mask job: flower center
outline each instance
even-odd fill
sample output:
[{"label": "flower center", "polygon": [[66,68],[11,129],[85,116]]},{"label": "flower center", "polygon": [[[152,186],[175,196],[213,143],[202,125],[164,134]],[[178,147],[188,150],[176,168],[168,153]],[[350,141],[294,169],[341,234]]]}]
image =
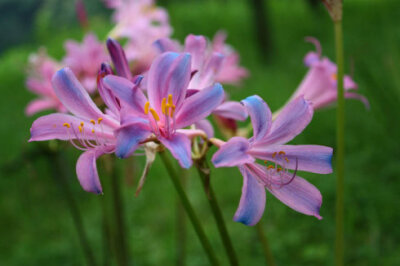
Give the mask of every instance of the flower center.
[{"label": "flower center", "polygon": [[173,103],[173,98],[172,94],[168,94],[168,99],[164,97],[161,102],[161,109],[163,120],[161,120],[159,115],[156,110],[150,107],[150,103],[148,100],[145,104],[144,109],[144,113],[149,116],[149,120],[150,120],[153,131],[157,136],[161,134],[168,137],[175,132],[175,118],[174,116],[176,107]]},{"label": "flower center", "polygon": [[296,166],[293,174],[288,181],[286,177],[290,176],[289,169],[288,171],[287,165],[290,161],[283,150],[272,154],[273,162],[270,162],[266,160],[264,162],[266,169],[266,184],[269,188],[273,186],[279,188],[289,184],[293,181],[296,176],[297,171],[298,167],[298,160],[296,157]]}]

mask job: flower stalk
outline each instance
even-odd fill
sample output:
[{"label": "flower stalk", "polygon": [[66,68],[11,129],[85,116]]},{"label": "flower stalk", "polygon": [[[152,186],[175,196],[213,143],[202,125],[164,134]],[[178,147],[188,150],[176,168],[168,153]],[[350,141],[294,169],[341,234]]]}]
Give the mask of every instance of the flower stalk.
[{"label": "flower stalk", "polygon": [[260,222],[256,224],[256,226],[257,234],[262,245],[264,255],[266,262],[267,265],[270,266],[276,266],[275,261],[271,251],[270,248],[267,237],[266,236],[261,222]]},{"label": "flower stalk", "polygon": [[211,208],[214,219],[215,219],[220,236],[230,263],[230,265],[235,266],[239,265],[236,253],[234,249],[227,229],[224,220],[223,216],[210,182],[210,169],[205,158],[197,160],[196,166],[203,185],[204,190],[207,195],[207,198]]},{"label": "flower stalk", "polygon": [[342,25],[342,19],[334,21],[335,38],[336,54],[338,70],[337,75],[337,80],[338,84],[337,88],[338,92],[337,93],[338,97],[337,102],[337,135],[336,162],[337,166],[336,201],[336,226],[335,251],[336,265],[344,265],[344,171],[345,145],[344,141],[345,135],[344,129],[345,125],[345,111],[344,90],[343,86],[344,68],[343,42]]},{"label": "flower stalk", "polygon": [[184,208],[194,228],[197,235],[208,258],[211,265],[219,265],[217,258],[211,246],[209,241],[206,236],[198,218],[192,207],[186,194],[178,178],[178,176],[164,150],[159,153],[161,158],[173,184],[176,190]]}]

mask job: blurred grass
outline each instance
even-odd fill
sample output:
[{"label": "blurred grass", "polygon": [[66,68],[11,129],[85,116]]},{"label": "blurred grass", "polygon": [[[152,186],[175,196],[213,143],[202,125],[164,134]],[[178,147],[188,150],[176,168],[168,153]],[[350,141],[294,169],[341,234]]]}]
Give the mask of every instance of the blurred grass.
[{"label": "blurred grass", "polygon": [[[372,110],[367,111],[361,103],[351,100],[346,102],[347,119],[346,124],[346,247],[347,265],[400,265],[400,237],[398,203],[400,199],[400,149],[398,139],[400,135],[399,111],[400,95],[400,45],[399,4],[395,1],[370,1],[350,0],[345,3],[344,37],[348,72],[354,61],[354,78],[358,83],[361,91],[370,101]],[[0,135],[1,143],[0,156],[2,165],[0,183],[0,265],[83,265],[84,259],[66,205],[52,177],[45,158],[21,158],[21,153],[28,154],[39,147],[38,143],[27,143],[29,128],[34,118],[26,118],[23,112],[25,105],[33,97],[24,87],[26,61],[29,53],[36,51],[39,45],[46,45],[50,54],[58,58],[62,58],[64,38],[80,39],[83,33],[76,27],[54,25],[45,19],[46,9],[42,8],[37,15],[34,37],[31,42],[11,48],[0,56],[0,79],[2,86]],[[269,62],[263,62],[257,49],[251,17],[251,9],[244,0],[232,1],[192,1],[188,2],[168,1],[165,5],[170,13],[175,37],[181,40],[189,33],[202,34],[212,37],[217,30],[223,28],[229,33],[228,42],[240,52],[243,64],[250,70],[251,77],[245,81],[241,89],[226,86],[232,98],[238,100],[252,94],[259,94],[267,101],[272,110],[279,108],[295,89],[306,72],[302,62],[305,53],[314,47],[304,42],[304,36],[314,36],[320,40],[325,54],[334,59],[332,23],[322,6],[314,12],[304,1],[296,0],[268,1],[269,23],[272,32],[273,50]],[[333,265],[334,203],[335,182],[334,175],[301,174],[319,188],[325,199],[321,209],[322,221],[296,213],[268,194],[266,210],[262,221],[278,265]],[[131,255],[136,265],[173,265],[175,253],[175,193],[162,165],[157,159],[139,198],[133,197],[135,188],[126,186],[124,193]],[[242,181],[238,169],[213,169],[212,180],[230,232],[242,265],[259,265],[264,263],[255,230],[233,222],[232,217],[239,201]],[[75,161],[80,153],[62,144],[68,159],[65,163],[71,167],[70,184],[81,209],[92,246],[98,259],[102,256],[101,229],[101,209],[99,197],[84,192],[79,186],[74,173]],[[319,144],[335,146],[335,109],[331,108],[317,113],[309,127],[293,143]],[[225,261],[221,244],[196,172],[192,170],[187,191],[221,260]],[[188,224],[188,265],[206,265],[207,261],[192,229]],[[107,17],[95,16],[91,21],[95,31],[103,38],[110,27]],[[102,180],[109,176],[102,172]],[[105,186],[105,197],[110,197]]]}]

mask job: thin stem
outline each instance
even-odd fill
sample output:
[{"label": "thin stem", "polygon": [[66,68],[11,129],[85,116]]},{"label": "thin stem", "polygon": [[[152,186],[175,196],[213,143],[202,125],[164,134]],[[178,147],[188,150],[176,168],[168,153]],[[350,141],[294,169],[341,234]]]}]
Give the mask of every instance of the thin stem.
[{"label": "thin stem", "polygon": [[337,175],[336,194],[336,227],[335,250],[336,265],[344,265],[344,159],[345,145],[344,141],[345,135],[344,131],[345,123],[345,111],[344,90],[343,86],[344,66],[343,44],[342,25],[342,20],[334,21],[336,53],[336,57],[338,70],[337,71],[337,101],[338,105],[337,110],[337,136],[336,159],[336,171]]},{"label": "thin stem", "polygon": [[276,265],[269,245],[268,240],[263,229],[261,221],[256,224],[257,234],[262,245],[264,256],[266,261],[266,265],[270,266],[274,266]]},{"label": "thin stem", "polygon": [[128,265],[127,246],[125,235],[127,234],[124,220],[125,216],[124,213],[123,202],[121,192],[121,180],[118,173],[115,160],[113,163],[112,171],[111,176],[111,186],[114,206],[113,207],[114,211],[115,223],[115,240],[116,252],[118,260],[118,264],[121,266],[125,266]]},{"label": "thin stem", "polygon": [[196,214],[193,209],[183,188],[173,167],[165,151],[159,153],[162,160],[173,184],[176,190],[184,208],[192,224],[201,243],[203,248],[207,255],[211,265],[219,265],[217,258],[210,244],[198,219]]},{"label": "thin stem", "polygon": [[[176,265],[178,266],[182,266],[186,265],[186,247],[187,243],[186,226],[186,222],[185,211],[181,202],[178,197],[176,204],[176,237],[177,235],[176,244]],[[187,184],[186,185],[188,171],[185,169],[181,169],[181,183],[183,188],[185,189]]]},{"label": "thin stem", "polygon": [[206,192],[208,201],[210,205],[214,218],[216,222],[219,233],[229,260],[230,264],[231,265],[235,266],[239,265],[238,260],[225,224],[223,216],[210,182],[210,169],[205,159],[200,159],[197,163],[197,169],[203,184],[204,191]]},{"label": "thin stem", "polygon": [[79,240],[83,250],[87,264],[87,265],[91,266],[95,266],[97,265],[91,248],[84,227],[79,209],[75,201],[71,191],[68,184],[67,177],[68,173],[65,167],[65,163],[62,159],[60,154],[56,152],[49,151],[47,154],[51,162],[54,178],[59,185],[60,190],[63,194],[65,200],[67,204],[72,217],[75,228],[78,234]]}]

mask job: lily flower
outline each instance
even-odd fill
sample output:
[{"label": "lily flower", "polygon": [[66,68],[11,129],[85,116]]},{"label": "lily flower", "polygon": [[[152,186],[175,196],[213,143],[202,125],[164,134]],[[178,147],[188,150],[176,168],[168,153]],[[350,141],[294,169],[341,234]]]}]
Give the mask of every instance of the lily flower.
[{"label": "lily flower", "polygon": [[[297,175],[297,171],[304,171],[322,174],[332,173],[331,159],[332,155],[332,148],[318,145],[287,145],[287,143],[304,130],[311,120],[313,113],[313,109],[310,102],[301,97],[296,98],[286,106],[273,122],[269,106],[257,95],[249,97],[242,101],[250,116],[253,128],[253,136],[249,139],[241,137],[234,137],[224,144],[217,143],[220,148],[213,156],[212,161],[216,167],[238,167],[243,176],[243,187],[239,206],[234,216],[234,220],[250,226],[255,225],[261,218],[264,211],[266,199],[265,189],[289,207],[301,213],[314,216],[321,220],[319,212],[322,201],[322,197],[318,189]],[[255,159],[264,160],[264,165],[257,163]],[[295,170],[290,174],[289,169]]]},{"label": "lily flower", "polygon": [[65,108],[57,97],[54,91],[51,83],[51,79],[54,74],[59,68],[59,64],[53,59],[49,57],[44,49],[40,49],[39,53],[31,55],[29,59],[29,66],[28,77],[26,83],[27,88],[31,91],[39,96],[39,98],[31,101],[27,106],[25,110],[25,113],[30,116],[36,113],[44,110],[53,109],[59,112],[66,112]]},{"label": "lily flower", "polygon": [[[55,73],[52,82],[55,93],[64,106],[72,114],[56,113],[43,116],[34,121],[30,130],[31,134],[30,141],[44,141],[54,139],[69,141],[75,148],[83,151],[78,160],[76,166],[76,172],[79,181],[84,190],[97,194],[102,193],[102,189],[99,178],[96,166],[96,162],[97,158],[106,153],[113,153],[115,150],[116,139],[114,135],[114,131],[119,128],[120,124],[114,117],[104,113],[97,107],[81,84],[69,68],[63,68]],[[100,94],[105,103],[110,103],[115,102],[111,95],[104,92]],[[108,68],[103,68],[100,75],[105,75]],[[116,110],[117,106],[109,106],[112,110]]]},{"label": "lily flower", "polygon": [[[313,104],[315,110],[331,105],[337,101],[337,66],[326,57],[322,57],[322,50],[319,41],[314,38],[308,37],[306,40],[313,43],[316,48],[317,52],[310,52],[305,56],[304,63],[310,69],[294,93],[289,101],[296,98],[301,95],[304,95],[305,99],[310,100]],[[344,82],[345,98],[350,98],[357,99],[363,102],[366,107],[369,108],[369,103],[366,97],[357,93],[358,85],[354,82],[350,76],[346,75],[344,77]]]},{"label": "lily flower", "polygon": [[84,37],[82,44],[68,39],[65,43],[66,55],[63,61],[64,65],[70,67],[70,68],[82,83],[83,87],[87,89],[89,93],[93,93],[96,89],[96,85],[97,75],[99,70],[99,66],[104,62],[108,61],[109,58],[104,47],[102,43],[98,41],[97,37],[94,34],[90,33]]},{"label": "lily flower", "polygon": [[122,125],[116,132],[116,153],[118,157],[124,158],[132,154],[143,141],[150,137],[157,138],[172,154],[179,162],[182,167],[188,168],[192,165],[191,154],[191,142],[187,134],[189,130],[183,129],[207,117],[222,101],[224,95],[222,86],[218,83],[187,97],[187,90],[191,76],[191,54],[170,52],[159,55],[152,64],[145,80],[147,91],[147,99],[141,89],[137,87],[129,80],[118,76],[108,75],[103,79],[104,85],[113,92],[123,105],[121,121]]}]

